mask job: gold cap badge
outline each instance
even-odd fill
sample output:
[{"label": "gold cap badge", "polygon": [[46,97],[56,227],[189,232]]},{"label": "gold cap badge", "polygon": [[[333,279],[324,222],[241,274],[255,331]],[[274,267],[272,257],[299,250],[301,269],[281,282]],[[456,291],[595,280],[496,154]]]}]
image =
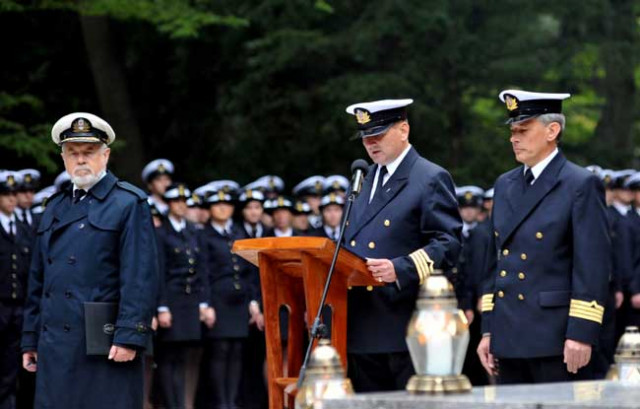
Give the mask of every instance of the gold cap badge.
[{"label": "gold cap badge", "polygon": [[73,122],[72,127],[72,131],[75,133],[82,133],[89,132],[90,130],[90,125],[88,121],[86,119],[82,118],[78,118]]},{"label": "gold cap badge", "polygon": [[505,98],[505,104],[508,110],[508,111],[512,111],[518,109],[518,100],[514,97],[510,95],[506,95]]},{"label": "gold cap badge", "polygon": [[360,109],[356,109],[355,112],[356,119],[359,125],[360,124],[365,124],[371,121],[370,115],[367,111]]}]

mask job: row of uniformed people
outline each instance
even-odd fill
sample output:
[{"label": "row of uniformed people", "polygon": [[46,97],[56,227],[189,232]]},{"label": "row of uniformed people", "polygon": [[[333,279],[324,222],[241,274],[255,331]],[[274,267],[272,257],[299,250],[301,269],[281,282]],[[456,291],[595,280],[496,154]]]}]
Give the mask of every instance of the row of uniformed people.
[{"label": "row of uniformed people", "polygon": [[[38,221],[39,215],[33,212],[31,208],[40,177],[39,172],[33,169],[25,169],[18,171],[0,170],[0,351],[0,408],[26,407],[32,395],[34,377],[20,370],[20,341],[23,317],[23,304],[25,299],[28,274],[35,231]],[[17,389],[18,378],[21,385],[20,390]]]},{"label": "row of uniformed people", "polygon": [[[158,198],[154,197],[151,204],[157,228],[161,270],[164,279],[158,304],[157,385],[164,404],[176,407],[185,407],[185,375],[190,346],[197,345],[201,338],[201,325],[206,327],[203,333],[205,351],[201,362],[199,402],[213,400],[216,407],[234,407],[238,404],[244,370],[245,388],[251,392],[243,395],[253,402],[244,402],[246,407],[260,407],[266,400],[262,370],[264,355],[263,317],[260,311],[260,286],[258,269],[230,252],[234,240],[253,237],[305,235],[310,222],[302,223],[312,212],[310,204],[271,194],[272,199],[266,199],[270,189],[282,184],[277,179],[272,183],[254,183],[241,191],[237,182],[225,180],[212,182],[191,192],[185,185],[171,182],[172,165],[166,160],[154,162],[164,171],[147,174],[150,189],[159,193],[166,210],[166,216],[157,210]],[[327,215],[327,228],[321,227],[314,232],[323,232],[329,237],[335,238],[341,217],[341,207],[344,202],[340,192],[333,192],[319,200],[318,209]],[[271,217],[273,229],[262,222],[265,213]],[[316,177],[312,182],[314,189],[319,183]],[[304,192],[304,184],[297,189],[297,193]],[[162,186],[158,181],[169,182],[168,186]]]},{"label": "row of uniformed people", "polygon": [[605,188],[607,214],[612,250],[612,272],[609,282],[609,295],[604,314],[600,339],[600,347],[595,364],[596,374],[600,377],[604,377],[608,368],[614,361],[614,355],[617,342],[627,326],[640,326],[640,173],[632,169],[618,170],[603,169],[595,164],[587,168],[601,178]]}]

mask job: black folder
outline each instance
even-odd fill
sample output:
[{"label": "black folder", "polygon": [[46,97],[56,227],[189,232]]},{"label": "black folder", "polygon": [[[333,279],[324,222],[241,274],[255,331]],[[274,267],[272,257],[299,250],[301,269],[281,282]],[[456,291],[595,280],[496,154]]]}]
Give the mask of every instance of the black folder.
[{"label": "black folder", "polygon": [[[118,313],[118,304],[113,302],[84,302],[85,324],[86,350],[86,355],[97,355],[108,356],[112,345]],[[148,340],[146,350],[146,354],[152,354],[152,337],[148,335]]]}]

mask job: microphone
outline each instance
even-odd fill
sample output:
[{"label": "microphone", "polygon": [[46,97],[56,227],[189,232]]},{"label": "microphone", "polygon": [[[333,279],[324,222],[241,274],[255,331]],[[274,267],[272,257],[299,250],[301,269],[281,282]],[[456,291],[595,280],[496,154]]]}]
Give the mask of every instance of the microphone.
[{"label": "microphone", "polygon": [[365,160],[361,159],[357,159],[352,163],[351,167],[352,175],[353,173],[351,184],[351,192],[355,197],[360,193],[363,181],[368,171],[369,165]]}]

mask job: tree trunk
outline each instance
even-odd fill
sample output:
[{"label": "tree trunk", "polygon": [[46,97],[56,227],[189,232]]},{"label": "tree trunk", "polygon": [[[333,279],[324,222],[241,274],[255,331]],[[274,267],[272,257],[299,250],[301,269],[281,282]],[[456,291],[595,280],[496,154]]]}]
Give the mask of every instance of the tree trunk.
[{"label": "tree trunk", "polygon": [[108,121],[115,130],[118,141],[122,141],[127,145],[120,151],[116,151],[112,157],[110,168],[114,169],[118,177],[136,184],[140,184],[140,172],[144,163],[142,138],[131,102],[124,70],[114,47],[109,28],[109,19],[104,16],[89,16],[80,14],[81,25],[88,57],[99,101],[104,119]]},{"label": "tree trunk", "polygon": [[634,116],[636,88],[634,78],[634,70],[636,63],[635,51],[636,27],[635,16],[633,12],[633,0],[610,0],[608,6],[608,14],[603,15],[604,35],[601,51],[606,74],[600,93],[605,97],[605,103],[602,109],[601,117],[596,129],[596,142],[608,162],[612,165],[618,167],[631,167],[633,156],[632,132]]}]

